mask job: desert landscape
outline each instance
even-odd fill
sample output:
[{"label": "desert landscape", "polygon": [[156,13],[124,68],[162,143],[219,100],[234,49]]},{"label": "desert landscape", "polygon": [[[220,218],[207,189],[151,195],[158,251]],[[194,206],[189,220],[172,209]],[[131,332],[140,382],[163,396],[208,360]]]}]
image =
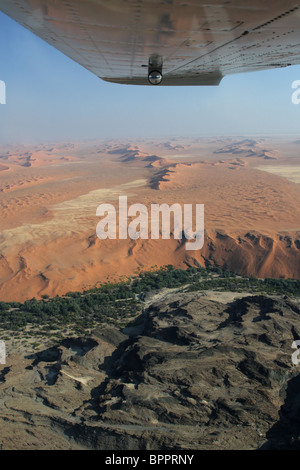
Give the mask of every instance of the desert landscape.
[{"label": "desert landscape", "polygon": [[203,465],[203,450],[245,450],[260,458],[261,450],[300,450],[300,146],[299,127],[300,84],[299,1],[219,1],[44,0],[1,0],[0,166],[0,451],[65,450],[97,451],[98,464],[145,468],[144,464]]},{"label": "desert landscape", "polygon": [[[184,139],[126,142],[97,141],[2,148],[0,156],[1,229],[0,236],[0,340],[5,342],[6,359],[0,368],[1,435],[0,446],[2,450],[185,450],[238,450],[299,449],[298,367],[292,360],[292,342],[300,339],[299,313],[300,235],[300,142],[295,138],[279,137],[240,137]],[[199,204],[205,206],[204,243],[200,250],[186,250],[187,238],[153,239],[99,239],[95,230],[99,221],[96,211],[100,204],[111,204],[118,210],[119,196],[127,196],[129,204]]]},{"label": "desert landscape", "polygon": [[[299,140],[295,137],[256,137],[240,137],[158,140],[140,140],[136,142],[96,141],[29,146],[8,146],[1,149],[0,197],[1,217],[0,248],[0,300],[5,301],[22,301],[47,295],[51,297],[71,291],[80,291],[101,282],[134,275],[137,271],[170,264],[177,267],[202,266],[208,261],[240,274],[262,278],[266,277],[299,279],[300,267],[300,187]],[[116,206],[119,195],[127,195],[129,204],[140,203],[149,207],[153,203],[205,204],[205,240],[202,250],[186,251],[184,240],[169,239],[101,240],[96,235],[97,218],[96,211],[99,204],[110,203]]]}]

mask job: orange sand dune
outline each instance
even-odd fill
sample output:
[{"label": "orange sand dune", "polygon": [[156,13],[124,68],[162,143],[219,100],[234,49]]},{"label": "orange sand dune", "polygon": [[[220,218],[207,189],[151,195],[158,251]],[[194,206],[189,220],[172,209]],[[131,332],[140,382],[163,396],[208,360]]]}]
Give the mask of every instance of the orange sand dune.
[{"label": "orange sand dune", "polygon": [[[1,231],[0,236],[0,300],[22,300],[46,294],[52,296],[89,287],[98,282],[133,274],[138,270],[170,264],[184,268],[189,265],[204,265],[207,260],[242,274],[263,277],[300,277],[300,185],[289,178],[290,169],[298,166],[298,150],[295,142],[260,139],[217,139],[209,138],[186,141],[124,143],[120,142],[93,142],[73,145],[47,146],[28,149],[29,153],[45,164],[25,166],[10,163],[10,171],[1,171],[0,184]],[[142,203],[150,210],[151,203],[205,204],[205,239],[203,249],[196,251],[187,251],[183,240],[99,240],[96,235],[96,226],[99,221],[95,211],[100,203],[111,203],[117,207],[119,195],[128,195],[128,203]],[[9,149],[10,155],[26,155],[26,148]],[[278,160],[269,160],[262,156],[261,150],[277,156]],[[289,168],[289,172],[277,172],[277,166]],[[255,154],[250,157],[244,152],[250,148]],[[229,147],[234,150],[220,154],[220,150]]]},{"label": "orange sand dune", "polygon": [[103,281],[116,280],[123,275],[129,276],[134,274],[140,269],[149,269],[154,266],[172,264],[178,267],[205,265],[205,259],[241,274],[259,277],[291,277],[298,278],[300,269],[299,250],[300,232],[291,235],[283,234],[273,238],[254,232],[249,232],[233,236],[219,232],[206,233],[204,248],[197,251],[187,251],[184,244],[177,240],[100,240],[91,236],[87,238],[82,235],[68,235],[61,239],[50,241],[47,245],[25,246],[22,250],[10,251],[8,257],[2,256],[0,260],[0,275],[2,282],[0,289],[1,300],[23,300],[34,297],[39,298],[44,294],[52,296],[64,294],[69,291],[81,291]]}]

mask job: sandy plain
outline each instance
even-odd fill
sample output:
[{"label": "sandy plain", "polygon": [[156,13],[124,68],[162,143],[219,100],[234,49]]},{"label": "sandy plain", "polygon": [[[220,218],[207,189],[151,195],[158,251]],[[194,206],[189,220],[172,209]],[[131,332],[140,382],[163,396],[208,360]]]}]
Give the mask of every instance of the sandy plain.
[{"label": "sandy plain", "polygon": [[[248,137],[236,137],[162,140],[126,142],[96,141],[29,146],[16,146],[2,147],[0,153],[0,301],[23,300],[35,297],[61,295],[69,291],[82,290],[99,282],[135,274],[138,270],[169,264],[184,268],[189,265],[203,265],[208,260],[240,273],[260,277],[286,277],[299,278],[300,270],[300,159],[300,144],[296,137]],[[205,241],[202,250],[186,251],[184,240],[130,240],[100,240],[96,234],[97,222],[96,209],[100,203],[113,203],[117,209],[119,195],[127,195],[129,204],[141,203],[149,207],[153,203],[205,204]]]}]

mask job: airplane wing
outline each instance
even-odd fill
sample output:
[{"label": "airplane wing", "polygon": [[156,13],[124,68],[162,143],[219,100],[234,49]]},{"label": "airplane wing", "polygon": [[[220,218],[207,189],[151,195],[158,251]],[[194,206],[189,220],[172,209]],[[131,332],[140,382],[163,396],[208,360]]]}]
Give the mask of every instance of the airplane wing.
[{"label": "airplane wing", "polygon": [[1,0],[0,10],[99,77],[106,81],[124,84],[146,85],[150,83],[165,85],[218,85],[224,76],[231,74],[300,64],[300,3],[291,0],[82,0]]}]

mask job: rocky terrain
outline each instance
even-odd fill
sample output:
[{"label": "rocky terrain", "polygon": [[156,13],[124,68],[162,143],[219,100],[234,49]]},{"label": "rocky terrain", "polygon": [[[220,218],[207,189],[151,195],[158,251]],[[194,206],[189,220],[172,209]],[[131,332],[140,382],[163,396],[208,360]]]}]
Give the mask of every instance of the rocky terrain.
[{"label": "rocky terrain", "polygon": [[0,370],[0,424],[2,449],[103,449],[107,450],[244,449],[300,449],[299,404],[300,366],[292,363],[292,342],[300,338],[300,299],[280,296],[242,294],[210,295],[208,291],[186,292],[166,291],[146,299],[144,312],[122,331],[107,326],[95,330],[90,337],[64,339],[56,346],[30,354],[9,354],[6,364]]}]

